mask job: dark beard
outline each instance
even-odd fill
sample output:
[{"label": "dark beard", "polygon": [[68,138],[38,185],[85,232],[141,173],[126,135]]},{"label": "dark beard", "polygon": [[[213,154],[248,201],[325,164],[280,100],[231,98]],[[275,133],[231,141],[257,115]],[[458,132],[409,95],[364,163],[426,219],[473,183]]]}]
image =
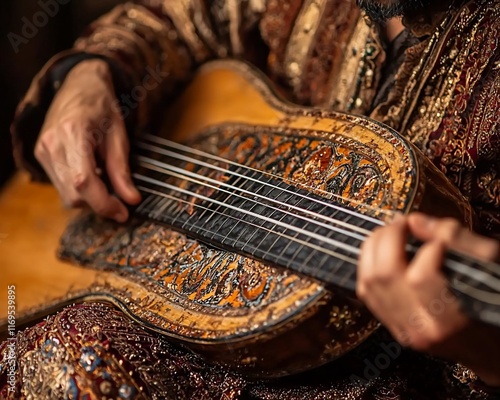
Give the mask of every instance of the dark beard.
[{"label": "dark beard", "polygon": [[356,0],[358,6],[367,13],[368,16],[373,20],[379,22],[384,22],[392,18],[409,16],[422,13],[432,6],[436,0],[390,0],[391,4],[383,4],[378,0]]}]

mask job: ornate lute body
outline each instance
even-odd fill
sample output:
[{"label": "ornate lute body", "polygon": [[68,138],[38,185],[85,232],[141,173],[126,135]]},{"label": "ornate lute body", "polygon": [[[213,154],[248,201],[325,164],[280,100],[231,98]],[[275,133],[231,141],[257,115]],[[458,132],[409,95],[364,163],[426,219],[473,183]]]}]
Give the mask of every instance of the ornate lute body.
[{"label": "ornate lute body", "polygon": [[[63,259],[101,270],[95,283],[86,289],[70,292],[65,301],[110,301],[146,327],[182,343],[214,361],[222,362],[250,375],[272,377],[306,370],[338,358],[368,338],[379,325],[353,295],[356,262],[359,246],[373,228],[380,225],[396,211],[406,213],[417,209],[434,215],[455,217],[470,225],[472,212],[459,192],[414,147],[389,128],[365,118],[294,106],[278,100],[258,74],[249,65],[225,61],[206,65],[166,116],[166,133],[157,136],[145,135],[137,142],[133,157],[134,178],[145,199],[135,211],[136,220],[122,227],[86,214],[71,224],[62,240],[60,254]],[[464,296],[464,304],[476,315],[487,321],[498,321],[498,291],[484,279],[498,277],[498,267],[450,254],[448,267],[452,287]]]}]

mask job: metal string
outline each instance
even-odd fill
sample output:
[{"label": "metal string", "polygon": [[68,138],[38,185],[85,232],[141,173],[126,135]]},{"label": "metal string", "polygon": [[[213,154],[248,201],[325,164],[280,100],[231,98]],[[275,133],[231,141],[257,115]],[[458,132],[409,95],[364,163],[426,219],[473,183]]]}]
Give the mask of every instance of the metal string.
[{"label": "metal string", "polygon": [[[343,221],[339,219],[332,218],[309,210],[285,203],[269,197],[253,192],[195,173],[143,156],[136,156],[139,161],[139,165],[147,169],[153,170],[169,176],[178,178],[223,192],[236,197],[255,203],[260,204],[255,198],[267,200],[280,206],[286,207],[286,209],[270,206],[268,208],[279,211],[310,223],[313,222],[322,227],[336,231],[360,240],[364,240],[371,231]],[[331,225],[320,222],[315,219],[322,219],[328,222],[349,228],[364,235],[364,236],[341,229]],[[237,190],[252,197],[247,197],[219,188],[222,187]],[[287,210],[293,210],[301,212],[317,218],[311,219]],[[215,186],[205,183],[197,179],[201,179],[216,185]]]},{"label": "metal string", "polygon": [[[294,242],[318,251],[322,253],[342,260],[356,266],[357,260],[331,250],[328,250],[320,246],[315,245],[311,243],[286,234],[279,233],[282,236]],[[278,233],[272,229],[267,228],[261,225],[232,216],[219,211],[214,211],[204,206],[196,204],[194,207],[216,213],[222,216],[228,217],[238,222],[242,222],[266,232],[273,233]],[[189,201],[152,189],[142,186],[137,187],[142,191],[183,203],[187,205],[192,205]],[[197,225],[195,229],[204,231],[208,233],[213,233],[213,232]],[[255,251],[260,250],[256,246],[251,248]],[[266,220],[266,222],[273,221],[272,219],[260,218]],[[190,225],[194,227],[196,225],[192,224]]]},{"label": "metal string", "polygon": [[[190,154],[201,156],[212,160],[221,162],[264,175],[266,175],[275,180],[284,181],[283,177],[275,174],[250,167],[215,155],[211,153],[209,153],[166,139],[154,135],[146,134],[143,137],[159,145],[163,145]],[[334,197],[340,200],[347,201],[367,208],[373,211],[389,214],[389,216],[393,216],[395,211],[389,210],[385,210],[377,208],[351,198],[347,198],[340,195],[331,193],[327,191],[309,186],[299,182],[294,181],[289,178],[286,180],[297,187],[302,187],[313,192],[319,192],[330,198]]]},{"label": "metal string", "polygon": [[[308,196],[285,189],[283,189],[271,184],[249,176],[242,174],[208,163],[204,162],[192,157],[182,155],[176,152],[168,150],[143,142],[138,142],[137,146],[146,150],[180,160],[223,172],[229,175],[237,176],[263,185],[282,190],[295,195],[309,199]],[[284,182],[283,177],[243,165],[214,155],[154,136],[146,135],[150,140],[154,139],[161,142],[166,142],[165,146],[182,151],[189,154],[202,156],[210,160],[217,161],[238,167],[238,168],[268,176],[273,179]],[[309,187],[300,183],[288,179],[286,180],[296,185],[298,188],[302,187],[308,189],[312,192],[320,192],[331,198],[332,197],[359,205],[378,213],[385,213],[390,216],[394,216],[394,211],[390,210],[379,209],[364,203],[322,190]],[[339,210],[383,226],[383,222],[378,219],[371,217],[353,210],[346,209],[340,206],[324,201],[315,200],[316,202],[334,209]]]},{"label": "metal string", "polygon": [[[195,197],[201,200],[208,201],[214,204],[222,206],[228,209],[231,209],[262,220],[265,222],[272,222],[275,226],[280,226],[286,229],[291,230],[317,240],[325,242],[343,249],[357,255],[359,253],[359,249],[355,247],[310,231],[305,230],[283,222],[275,219],[263,216],[259,214],[242,209],[229,204],[224,203],[203,195],[157,180],[137,173],[132,174],[135,179],[153,184],[167,189],[172,190]],[[209,185],[207,186],[209,187],[217,189],[216,187]]]},{"label": "metal string", "polygon": [[[500,280],[493,277],[485,272],[477,270],[463,263],[460,263],[453,260],[447,260],[446,265],[451,271],[461,274],[500,293]],[[307,247],[348,263],[355,267],[357,263],[357,260],[348,256],[321,247],[285,234],[279,233],[279,235],[301,245]],[[213,201],[213,200],[205,196],[176,187],[139,174],[134,174],[135,178],[142,181],[159,185],[172,190],[186,193],[204,200]],[[143,191],[158,196],[171,199],[189,205],[193,205],[189,201],[181,199],[177,197],[141,186],[137,187]],[[244,223],[270,233],[278,233],[263,226],[228,215],[222,212],[215,211],[216,213]],[[341,247],[355,255],[359,255],[359,249],[346,245]],[[269,222],[274,222],[284,225],[279,221],[263,217],[257,214],[252,215]],[[303,234],[310,234],[308,232],[292,226],[288,227]],[[332,276],[336,274],[329,271],[321,270],[322,275]],[[347,277],[350,289],[355,284],[355,280],[348,278]],[[208,208],[195,204],[195,207],[209,211],[214,212]],[[407,244],[407,250],[415,251],[416,247]],[[212,232],[196,225],[196,228],[212,234]],[[484,296],[492,296],[491,293],[482,292]],[[217,202],[221,205],[228,207],[225,203]],[[320,240],[325,240],[324,236],[320,236]],[[344,244],[333,240],[331,241],[335,243]],[[232,207],[237,210],[242,211],[236,207]],[[259,248],[252,247],[255,251]]]}]

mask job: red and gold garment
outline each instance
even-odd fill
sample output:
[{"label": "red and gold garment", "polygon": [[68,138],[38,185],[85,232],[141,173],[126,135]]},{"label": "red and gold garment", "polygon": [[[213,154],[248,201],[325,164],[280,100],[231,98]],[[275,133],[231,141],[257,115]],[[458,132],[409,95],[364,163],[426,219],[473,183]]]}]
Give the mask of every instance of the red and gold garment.
[{"label": "red and gold garment", "polygon": [[67,308],[36,326],[18,334],[16,345],[18,368],[15,390],[11,392],[7,374],[2,367],[7,365],[8,343],[0,344],[0,397],[8,399],[75,399],[90,400],[113,399],[134,400],[138,399],[207,400],[325,400],[340,399],[344,400],[431,399],[488,399],[486,395],[475,388],[473,375],[466,369],[410,352],[399,354],[394,341],[382,332],[352,353],[330,365],[303,375],[266,382],[253,382],[231,373],[218,366],[207,365],[202,358],[172,344],[161,336],[152,334],[109,305],[99,304],[85,304]]}]

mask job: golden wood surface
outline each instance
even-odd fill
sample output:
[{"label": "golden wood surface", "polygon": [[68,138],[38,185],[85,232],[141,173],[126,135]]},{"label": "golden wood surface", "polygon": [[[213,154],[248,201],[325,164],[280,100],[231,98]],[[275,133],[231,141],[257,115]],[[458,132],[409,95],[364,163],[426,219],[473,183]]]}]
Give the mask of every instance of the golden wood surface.
[{"label": "golden wood surface", "polygon": [[69,219],[75,215],[75,211],[65,210],[61,204],[56,191],[52,186],[32,183],[26,174],[18,173],[4,188],[0,194],[0,320],[7,316],[7,287],[14,284],[16,288],[16,312],[20,313],[29,308],[41,306],[44,302],[63,296],[67,292],[69,287],[84,288],[94,280],[95,272],[61,262],[55,257],[59,239]]}]

